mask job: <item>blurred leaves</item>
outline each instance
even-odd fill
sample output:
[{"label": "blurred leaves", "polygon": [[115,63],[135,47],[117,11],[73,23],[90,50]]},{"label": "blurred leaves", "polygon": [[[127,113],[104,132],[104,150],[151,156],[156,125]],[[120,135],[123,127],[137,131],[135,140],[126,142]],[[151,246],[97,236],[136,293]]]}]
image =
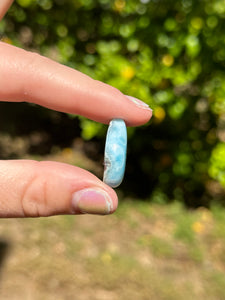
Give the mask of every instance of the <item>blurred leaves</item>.
[{"label": "blurred leaves", "polygon": [[210,162],[209,173],[213,178],[217,180],[225,187],[225,143],[220,143],[213,149]]},{"label": "blurred leaves", "polygon": [[[125,179],[126,183],[122,187],[143,197],[154,195],[154,191],[159,191],[169,199],[177,198],[191,205],[207,205],[215,195],[208,188],[208,183],[212,180],[219,181],[224,187],[225,183],[224,171],[225,155],[224,145],[225,139],[225,96],[225,52],[224,25],[225,9],[224,0],[200,1],[184,0],[180,1],[116,0],[54,0],[17,0],[10,10],[4,21],[0,23],[0,33],[5,41],[39,52],[51,58],[85,73],[97,80],[101,80],[118,88],[124,93],[142,99],[154,109],[154,116],[150,124],[140,128],[134,128],[129,136],[127,173]],[[105,126],[80,118],[83,139],[99,138],[102,142],[105,137]]]}]

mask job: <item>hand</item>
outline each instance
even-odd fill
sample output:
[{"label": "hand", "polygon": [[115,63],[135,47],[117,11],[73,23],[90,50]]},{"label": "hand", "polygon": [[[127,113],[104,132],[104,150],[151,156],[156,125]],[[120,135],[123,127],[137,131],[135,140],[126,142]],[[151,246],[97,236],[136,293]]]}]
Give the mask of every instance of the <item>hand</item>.
[{"label": "hand", "polygon": [[[120,118],[125,120],[127,126],[137,126],[145,123],[151,118],[151,110],[141,102],[136,99],[129,99],[118,90],[108,85],[95,80],[77,71],[59,64],[37,54],[25,51],[7,44],[0,42],[0,101],[20,102],[24,101],[38,104],[58,111],[82,115],[93,120],[107,124],[114,118]],[[56,162],[40,162],[25,160],[15,160],[11,161],[0,161],[0,217],[30,217],[47,216],[61,214],[78,214],[82,213],[107,214],[114,212],[117,207],[117,197],[115,192],[92,174],[80,168]],[[0,19],[1,19],[14,0],[0,0]]]}]

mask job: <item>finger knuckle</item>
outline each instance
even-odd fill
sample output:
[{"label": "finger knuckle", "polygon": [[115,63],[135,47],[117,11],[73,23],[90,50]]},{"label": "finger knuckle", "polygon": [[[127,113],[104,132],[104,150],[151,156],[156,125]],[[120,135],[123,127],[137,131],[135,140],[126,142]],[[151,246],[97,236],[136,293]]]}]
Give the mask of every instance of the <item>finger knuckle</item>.
[{"label": "finger knuckle", "polygon": [[46,214],[47,208],[46,210],[47,204],[47,182],[39,176],[34,176],[28,182],[24,188],[23,194],[21,198],[21,208],[23,212],[24,217],[36,217],[43,216]]}]

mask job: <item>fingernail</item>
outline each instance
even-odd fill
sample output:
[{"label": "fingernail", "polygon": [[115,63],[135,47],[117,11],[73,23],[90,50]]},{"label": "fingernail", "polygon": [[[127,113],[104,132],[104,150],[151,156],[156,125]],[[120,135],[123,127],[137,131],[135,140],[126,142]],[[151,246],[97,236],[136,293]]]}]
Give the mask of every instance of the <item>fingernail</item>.
[{"label": "fingernail", "polygon": [[72,205],[74,209],[75,213],[92,214],[106,215],[111,213],[113,209],[113,204],[111,199],[109,195],[103,190],[99,188],[91,189],[93,188],[88,188],[75,192],[72,197]]},{"label": "fingernail", "polygon": [[142,101],[134,97],[126,95],[126,97],[134,103],[140,108],[145,109],[152,111],[152,110],[149,106],[149,105]]}]

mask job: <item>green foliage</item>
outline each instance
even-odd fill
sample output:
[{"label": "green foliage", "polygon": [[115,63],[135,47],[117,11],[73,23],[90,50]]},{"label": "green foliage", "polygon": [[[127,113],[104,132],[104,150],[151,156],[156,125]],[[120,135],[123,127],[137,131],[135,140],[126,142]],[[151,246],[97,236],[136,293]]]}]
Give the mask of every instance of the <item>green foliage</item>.
[{"label": "green foliage", "polygon": [[209,169],[209,173],[212,177],[216,179],[225,187],[225,144],[223,143],[219,143],[214,149],[211,156],[211,165]]},{"label": "green foliage", "polygon": [[[76,0],[17,0],[10,10],[5,20],[0,25],[0,33],[4,33],[3,40],[11,42],[29,49],[34,49],[64,64],[78,69],[96,79],[101,80],[116,87],[126,94],[132,95],[145,101],[154,109],[154,116],[150,125],[133,129],[129,136],[128,153],[128,165],[125,182],[122,187],[145,197],[150,195],[154,198],[157,193],[166,195],[162,199],[177,199],[191,205],[207,205],[215,195],[209,191],[208,184],[211,180],[216,180],[225,185],[224,165],[225,161],[224,139],[225,93],[225,44],[223,27],[225,12],[224,0],[201,1],[181,0],[156,1],[122,0]],[[80,118],[82,137],[89,139],[96,137],[103,140],[106,127]]]}]

